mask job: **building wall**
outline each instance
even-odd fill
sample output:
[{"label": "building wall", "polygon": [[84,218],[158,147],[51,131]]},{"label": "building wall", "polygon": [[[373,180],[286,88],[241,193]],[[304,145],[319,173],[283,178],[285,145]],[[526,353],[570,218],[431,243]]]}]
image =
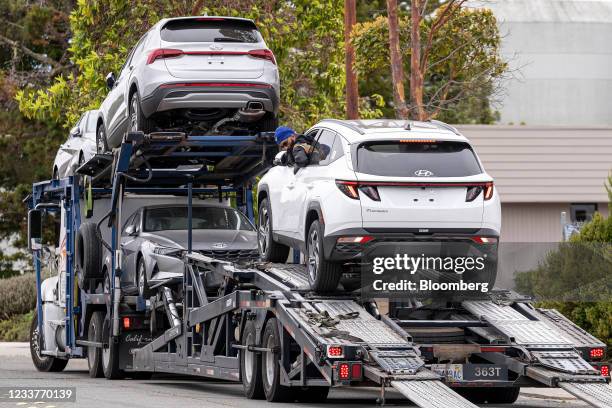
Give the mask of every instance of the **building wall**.
[{"label": "building wall", "polygon": [[[558,242],[562,240],[561,212],[565,211],[569,223],[570,203],[502,203],[502,225],[501,242],[508,242],[530,243],[535,242]],[[609,216],[607,203],[598,203],[598,211],[605,216]]]},{"label": "building wall", "polygon": [[504,83],[505,92],[498,107],[502,124],[553,125],[569,125],[576,126],[589,125],[604,126],[612,124],[612,104],[608,103],[612,89],[612,48],[609,44],[612,33],[612,2],[607,0],[475,0],[469,2],[470,6],[490,8],[496,16],[502,39],[501,53],[510,66],[510,79]]}]

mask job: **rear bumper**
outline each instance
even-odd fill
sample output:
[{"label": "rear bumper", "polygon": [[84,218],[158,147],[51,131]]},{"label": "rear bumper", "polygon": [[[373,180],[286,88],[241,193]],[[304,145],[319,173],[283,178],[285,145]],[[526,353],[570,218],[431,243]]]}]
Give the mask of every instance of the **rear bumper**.
[{"label": "rear bumper", "polygon": [[[338,231],[323,238],[323,245],[325,259],[332,261],[359,261],[362,257],[364,252],[369,246],[383,243],[392,245],[396,244],[420,242],[459,242],[463,240],[468,241],[473,237],[490,237],[499,238],[499,232],[491,229],[430,229],[428,234],[419,233],[419,229],[395,229],[391,228],[377,229],[352,228]],[[337,243],[338,237],[369,236],[374,238],[365,244],[345,243]]]},{"label": "rear bumper", "polygon": [[170,83],[161,85],[150,94],[142,99],[141,104],[144,115],[148,117],[157,112],[179,109],[212,108],[246,108],[250,102],[260,102],[266,111],[277,115],[279,106],[279,99],[276,90],[269,84],[248,83],[243,84],[228,83],[224,85],[213,83],[199,85],[195,84],[182,82],[180,83]]}]

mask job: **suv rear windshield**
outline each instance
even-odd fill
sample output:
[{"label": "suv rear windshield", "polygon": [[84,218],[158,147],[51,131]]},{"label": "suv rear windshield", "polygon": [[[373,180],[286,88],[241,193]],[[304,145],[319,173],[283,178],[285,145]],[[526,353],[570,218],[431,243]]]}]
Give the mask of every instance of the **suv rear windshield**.
[{"label": "suv rear windshield", "polygon": [[261,41],[261,36],[257,29],[252,22],[236,20],[211,20],[186,19],[182,20],[174,20],[167,23],[161,30],[161,40],[169,42],[217,42],[256,43]]},{"label": "suv rear windshield", "polygon": [[[192,207],[192,229],[239,230],[253,231],[253,227],[246,217],[240,212],[232,208],[214,207],[198,207]],[[161,207],[145,209],[144,231],[184,230],[188,229],[188,207]]]},{"label": "suv rear windshield", "polygon": [[426,176],[435,177],[461,177],[475,175],[483,172],[471,147],[467,143],[446,141],[436,142],[424,142],[385,141],[383,142],[369,142],[361,144],[357,149],[356,162],[355,166],[358,172],[375,175],[402,177]]}]

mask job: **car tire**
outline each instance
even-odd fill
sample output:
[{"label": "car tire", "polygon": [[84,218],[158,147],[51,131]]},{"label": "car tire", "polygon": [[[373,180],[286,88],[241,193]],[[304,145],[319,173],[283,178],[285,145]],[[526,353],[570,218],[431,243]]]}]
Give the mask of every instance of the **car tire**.
[{"label": "car tire", "polygon": [[289,247],[285,245],[275,242],[273,237],[272,222],[272,212],[270,203],[268,199],[265,198],[260,201],[258,212],[258,246],[261,259],[266,262],[281,263],[286,262],[289,254]]},{"label": "car tire", "polygon": [[106,153],[110,151],[107,138],[106,131],[104,124],[100,124],[96,132],[96,141],[97,153]]},{"label": "car tire", "polygon": [[151,295],[151,291],[148,285],[148,281],[146,271],[146,266],[144,260],[141,255],[141,257],[139,257],[137,265],[136,284],[138,291],[138,295],[145,299]]},{"label": "car tire", "polygon": [[[262,381],[261,360],[261,354],[243,349],[240,352],[240,359],[241,375],[243,386],[245,396],[250,399],[260,400],[265,398]],[[256,345],[256,326],[254,320],[248,320],[245,325],[242,335],[241,343],[243,346]]]},{"label": "car tire", "polygon": [[323,240],[324,232],[322,223],[318,219],[311,222],[306,239],[306,263],[311,289],[317,292],[329,292],[334,291],[337,287],[342,274],[342,264],[327,261],[324,257]]},{"label": "car tire", "polygon": [[[87,346],[87,358],[89,373],[90,378],[100,378],[104,376],[101,361],[102,347]],[[100,311],[94,311],[91,316],[88,327],[88,341],[100,343],[103,341],[102,332],[104,320],[104,313]]]},{"label": "car tire", "polygon": [[[294,400],[296,396],[292,392],[292,388],[281,385],[279,353],[270,351],[262,353],[262,380],[264,392],[267,400],[271,402],[285,402]],[[267,322],[262,337],[262,347],[270,349],[278,349],[281,345],[281,341],[278,326],[277,318],[270,318]]]},{"label": "car tire", "polygon": [[87,283],[92,279],[98,279],[102,277],[102,243],[99,236],[96,223],[89,222],[81,225],[77,233],[76,246],[75,250],[78,282],[79,286],[84,289],[87,288]]},{"label": "car tire", "polygon": [[153,121],[145,117],[141,107],[138,92],[135,92],[132,96],[130,100],[129,111],[129,131],[141,131],[146,134],[152,132],[154,128],[154,124]]},{"label": "car tire", "polygon": [[35,310],[30,328],[30,350],[33,363],[37,370],[43,372],[62,372],[68,363],[68,359],[62,359],[50,356],[43,356],[40,354],[39,343],[39,337],[37,313]]}]

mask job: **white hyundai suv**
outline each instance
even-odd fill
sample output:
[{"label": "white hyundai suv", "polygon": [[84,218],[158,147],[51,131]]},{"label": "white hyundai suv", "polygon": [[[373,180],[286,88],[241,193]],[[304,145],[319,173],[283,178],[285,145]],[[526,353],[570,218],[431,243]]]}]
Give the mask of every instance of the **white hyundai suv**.
[{"label": "white hyundai suv", "polygon": [[323,156],[320,161],[298,169],[282,164],[282,151],[275,160],[276,165],[263,176],[258,185],[258,237],[260,254],[265,261],[286,262],[290,246],[304,252],[312,290],[323,292],[335,290],[342,274],[342,264],[359,262],[367,246],[382,243],[416,241],[493,243],[497,244],[501,227],[500,201],[491,176],[487,174],[468,140],[451,126],[438,121],[414,122],[383,120],[344,121],[330,119],[321,121],[306,133],[315,137]]}]

